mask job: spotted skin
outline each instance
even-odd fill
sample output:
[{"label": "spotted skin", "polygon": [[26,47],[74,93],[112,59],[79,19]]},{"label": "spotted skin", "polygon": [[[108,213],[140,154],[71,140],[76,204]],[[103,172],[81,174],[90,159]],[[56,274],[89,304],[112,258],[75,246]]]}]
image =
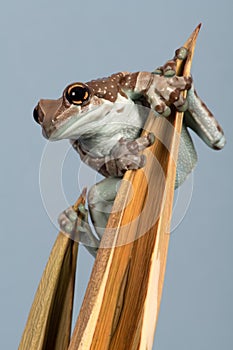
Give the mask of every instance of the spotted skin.
[{"label": "spotted skin", "polygon": [[[34,118],[41,126],[45,137],[50,140],[70,139],[71,144],[80,156],[82,161],[103,175],[105,179],[91,187],[88,196],[88,202],[89,212],[97,234],[100,240],[103,233],[121,180],[125,172],[130,169],[137,170],[145,165],[145,158],[141,153],[145,148],[150,146],[154,141],[154,135],[140,136],[147,117],[142,107],[150,107],[156,116],[166,117],[170,115],[172,107],[185,112],[181,136],[181,140],[177,166],[176,187],[180,186],[194,167],[197,161],[197,155],[191,138],[187,128],[189,127],[197,133],[207,145],[214,149],[222,149],[226,141],[221,127],[205,104],[198,96],[195,90],[192,78],[176,76],[176,59],[185,59],[187,55],[187,49],[181,48],[175,52],[174,58],[152,72],[120,72],[104,78],[82,83],[77,82],[69,85],[64,89],[62,97],[56,100],[40,100],[34,111]],[[88,221],[88,214],[86,208],[78,208],[85,214],[82,225],[77,228],[77,213],[70,207],[60,215],[59,222],[62,230],[75,237],[76,234],[94,257],[98,249],[99,241],[93,234]],[[187,99],[183,98],[182,92],[187,90]]]},{"label": "spotted skin", "polygon": [[90,81],[86,83],[87,85],[91,90],[93,95],[97,96],[98,98],[102,98],[109,101],[114,102],[116,101],[118,94],[119,93],[120,93],[125,96],[125,95],[121,89],[121,81],[124,76],[126,73],[121,72],[121,73],[114,74],[109,77],[104,78]]},{"label": "spotted skin", "polygon": [[174,76],[169,79],[163,76],[156,75],[148,72],[124,73],[120,73],[114,74],[107,78],[99,79],[88,82],[86,84],[91,90],[93,95],[112,102],[116,102],[118,94],[126,97],[128,96],[136,98],[138,96],[144,96],[149,102],[151,107],[155,109],[155,111],[162,115],[165,111],[167,106],[173,104],[177,107],[184,103],[181,93],[182,91],[190,89],[192,81],[191,77],[182,77]]}]

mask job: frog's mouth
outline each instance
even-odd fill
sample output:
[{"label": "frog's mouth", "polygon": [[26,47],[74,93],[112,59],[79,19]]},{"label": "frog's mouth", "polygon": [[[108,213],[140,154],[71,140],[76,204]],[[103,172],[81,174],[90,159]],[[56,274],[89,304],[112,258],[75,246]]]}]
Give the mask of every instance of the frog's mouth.
[{"label": "frog's mouth", "polygon": [[77,139],[84,135],[91,136],[100,130],[108,121],[108,116],[112,108],[112,103],[104,104],[97,106],[92,106],[85,110],[76,110],[71,113],[57,125],[54,128],[49,137],[50,140],[71,139]]},{"label": "frog's mouth", "polygon": [[106,121],[104,116],[108,115],[112,108],[113,104],[109,101],[104,102],[99,100],[82,107],[73,105],[65,106],[62,98],[55,100],[40,100],[33,113],[34,118],[42,127],[42,133],[44,137],[52,141],[63,139],[76,139],[85,134],[91,134],[95,133],[97,129],[101,128]]},{"label": "frog's mouth", "polygon": [[[60,116],[62,116],[66,110],[67,108],[64,106],[62,97],[56,100],[49,100],[41,99],[35,108],[33,112],[33,116],[36,122],[40,124],[42,126],[43,132],[43,136],[49,139],[51,135],[57,128],[61,122]],[[62,117],[63,121],[66,118]]]},{"label": "frog's mouth", "polygon": [[113,103],[109,101],[105,102],[98,106],[89,106],[88,110],[84,112],[74,114],[74,115],[50,135],[50,140],[67,139],[75,140],[81,137],[84,139],[97,138],[104,136],[120,133],[124,130],[128,129],[128,133],[142,128],[148,115],[148,110],[144,111],[144,108],[142,111],[131,101],[121,99],[119,103]]}]

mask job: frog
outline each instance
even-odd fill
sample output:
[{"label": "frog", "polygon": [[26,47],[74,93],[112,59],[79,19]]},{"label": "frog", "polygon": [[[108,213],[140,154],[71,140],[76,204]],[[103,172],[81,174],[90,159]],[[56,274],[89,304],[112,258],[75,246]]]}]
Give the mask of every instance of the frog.
[{"label": "frog", "polygon": [[[175,188],[179,188],[197,164],[197,154],[188,129],[192,129],[210,148],[217,150],[223,149],[226,141],[223,130],[212,113],[196,92],[192,76],[180,76],[176,75],[177,60],[185,60],[188,54],[188,50],[182,47],[175,51],[174,57],[161,66],[151,72],[146,71],[128,72],[122,71],[100,79],[96,79],[86,82],[74,82],[65,87],[61,97],[57,99],[41,99],[34,109],[33,114],[34,119],[42,128],[42,135],[50,141],[56,141],[64,139],[70,140],[72,146],[79,155],[82,161],[99,173],[104,177],[101,181],[95,184],[89,189],[87,197],[88,210],[82,203],[76,212],[71,205],[60,214],[58,220],[61,230],[72,237],[78,236],[88,251],[95,257],[109,217],[116,195],[125,172],[129,170],[135,171],[145,166],[146,158],[142,151],[154,144],[155,136],[151,133],[141,134],[149,111],[153,111],[155,117],[167,118],[173,109],[184,113],[179,152],[177,164]],[[82,223],[78,225],[78,211],[83,215]],[[91,227],[90,221],[93,225],[95,233]],[[184,91],[188,92],[185,98]]]}]

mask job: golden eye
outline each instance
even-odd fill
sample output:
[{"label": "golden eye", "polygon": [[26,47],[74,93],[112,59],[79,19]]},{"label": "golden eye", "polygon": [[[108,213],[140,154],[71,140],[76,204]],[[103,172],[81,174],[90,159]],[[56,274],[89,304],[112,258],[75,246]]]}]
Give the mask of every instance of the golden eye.
[{"label": "golden eye", "polygon": [[65,93],[65,96],[69,103],[76,105],[83,105],[89,101],[90,95],[90,91],[87,85],[80,83],[74,83],[68,87]]}]

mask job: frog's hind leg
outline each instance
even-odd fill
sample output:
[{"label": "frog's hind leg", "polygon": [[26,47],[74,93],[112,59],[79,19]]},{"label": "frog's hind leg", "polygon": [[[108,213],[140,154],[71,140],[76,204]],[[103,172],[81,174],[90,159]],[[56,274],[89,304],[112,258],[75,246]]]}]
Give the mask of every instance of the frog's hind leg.
[{"label": "frog's hind leg", "polygon": [[176,170],[176,175],[175,188],[178,188],[185,180],[190,173],[191,173],[195,166],[197,162],[197,154],[192,140],[184,121],[182,128],[180,140],[180,144],[179,149],[177,165]]},{"label": "frog's hind leg", "polygon": [[110,177],[104,179],[90,188],[88,195],[88,205],[91,218],[93,224],[95,228],[97,234],[100,239],[102,238],[104,231],[108,221],[109,216],[111,212],[112,208],[119,186],[122,178]]},{"label": "frog's hind leg", "polygon": [[[122,178],[109,177],[104,179],[91,187],[88,193],[88,210],[83,206],[78,208],[84,215],[84,219],[81,226],[77,227],[82,234],[82,241],[86,249],[95,257],[98,250],[99,244],[105,230],[108,220],[110,213],[111,213],[113,204]],[[99,240],[96,238],[88,221],[88,213],[94,226],[95,231],[98,236]]]},{"label": "frog's hind leg", "polygon": [[[88,222],[88,210],[81,203],[78,208],[78,212],[74,210],[72,206],[63,211],[59,216],[58,220],[61,230],[72,239],[83,244],[86,249],[95,257],[99,246],[99,241],[94,234]],[[81,223],[79,216],[80,212],[82,217]]]},{"label": "frog's hind leg", "polygon": [[[75,240],[82,243],[87,250],[95,257],[98,250],[99,244],[105,229],[117,192],[118,188],[120,184],[121,178],[105,178],[105,179],[91,187],[88,194],[88,202],[89,212],[82,203],[79,205],[78,210],[82,215],[82,219],[81,224],[78,224],[78,213],[71,207],[70,207],[61,213],[58,220],[61,230]],[[88,219],[89,213],[99,240],[95,235],[89,223]]]},{"label": "frog's hind leg", "polygon": [[225,139],[223,131],[221,127],[211,112],[201,99],[200,99],[195,90],[193,84],[191,88],[187,93],[188,109],[183,116],[187,126],[194,130],[207,145],[214,149],[219,150],[223,148],[225,144]]}]

